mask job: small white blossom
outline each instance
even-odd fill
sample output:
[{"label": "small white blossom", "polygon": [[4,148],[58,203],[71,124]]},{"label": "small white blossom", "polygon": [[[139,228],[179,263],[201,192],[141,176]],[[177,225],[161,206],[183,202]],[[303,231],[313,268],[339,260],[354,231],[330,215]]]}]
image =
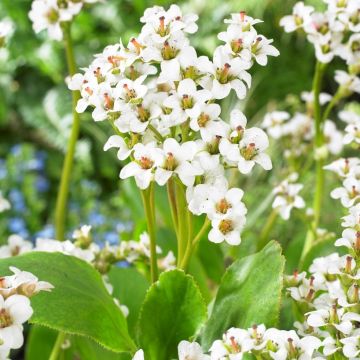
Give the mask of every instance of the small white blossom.
[{"label": "small white blossom", "polygon": [[278,185],[278,186],[273,189],[273,192],[276,196],[273,202],[272,207],[278,211],[280,215],[284,220],[288,220],[290,217],[291,209],[296,208],[301,209],[305,207],[305,203],[302,197],[297,194],[302,190],[303,186],[302,184],[289,183],[289,179],[285,179],[285,180]]},{"label": "small white blossom", "polygon": [[350,207],[357,203],[360,198],[360,181],[353,177],[347,177],[343,182],[343,187],[341,187],[334,189],[331,193],[331,197],[335,199],[340,199],[341,203],[344,207]]},{"label": "small white blossom", "polygon": [[9,201],[3,197],[2,193],[0,191],[0,213],[10,209],[11,207],[11,205]]},{"label": "small white blossom", "polygon": [[9,236],[8,240],[8,244],[0,247],[0,258],[6,258],[22,254],[30,251],[34,248],[31,242],[24,239],[20,236],[15,234]]},{"label": "small white blossom", "polygon": [[179,360],[210,360],[210,356],[203,353],[203,351],[200,345],[196,342],[181,341],[178,346],[178,356]]}]

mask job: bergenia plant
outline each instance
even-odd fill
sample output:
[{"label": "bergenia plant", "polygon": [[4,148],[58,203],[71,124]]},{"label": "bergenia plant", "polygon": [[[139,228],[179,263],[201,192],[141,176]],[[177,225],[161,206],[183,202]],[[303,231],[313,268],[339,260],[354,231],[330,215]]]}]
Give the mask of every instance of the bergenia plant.
[{"label": "bergenia plant", "polygon": [[[218,45],[210,56],[200,55],[190,41],[198,30],[198,15],[184,12],[176,3],[167,8],[156,6],[146,9],[141,19],[141,32],[107,46],[82,68],[77,68],[70,27],[79,13],[98,0],[33,0],[29,16],[36,33],[46,31],[49,38],[64,43],[69,73],[65,80],[72,97],[72,127],[62,170],[54,217],[56,233],[54,239],[39,237],[33,241],[12,233],[0,250],[0,330],[0,359],[17,358],[24,342],[23,323],[29,320],[31,328],[25,347],[25,359],[44,359],[223,360],[259,359],[263,360],[360,359],[360,110],[353,102],[360,91],[360,0],[324,0],[321,12],[302,2],[295,4],[292,13],[281,18],[280,25],[286,33],[296,32],[313,46],[316,62],[312,89],[305,89],[289,107],[284,103],[264,114],[262,123],[246,117],[240,104],[249,99],[253,77],[259,67],[268,66],[280,55],[275,42],[261,33],[261,21],[242,11],[230,14],[217,38]],[[107,139],[101,145],[118,168],[121,190],[130,192],[123,205],[126,209],[140,197],[142,206],[133,216],[134,236],[114,243],[93,241],[93,224],[81,225],[69,233],[67,222],[68,201],[81,118],[90,113],[97,126],[107,128]],[[0,22],[0,46],[6,47],[15,25],[8,19]],[[254,208],[262,176],[273,188],[259,206]],[[284,275],[289,249],[297,254],[293,275]],[[5,194],[0,193],[0,212],[3,217],[13,206]],[[330,74],[337,89],[333,94],[324,93],[324,78]],[[326,181],[333,178],[334,173],[340,183],[329,190]],[[300,234],[294,233],[292,224],[301,222]],[[320,226],[328,226],[335,223],[336,234]],[[281,245],[291,241],[283,256]],[[331,219],[331,206],[339,216]],[[259,220],[267,212],[267,221]]]}]

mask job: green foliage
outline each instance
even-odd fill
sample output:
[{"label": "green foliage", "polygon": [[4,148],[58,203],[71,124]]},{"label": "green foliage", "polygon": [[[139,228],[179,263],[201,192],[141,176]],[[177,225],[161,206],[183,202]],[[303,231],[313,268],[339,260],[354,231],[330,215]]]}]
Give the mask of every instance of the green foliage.
[{"label": "green foliage", "polygon": [[[68,345],[62,352],[61,359],[64,360],[83,359],[90,360],[130,360],[132,355],[125,353],[120,353],[120,354],[109,351],[99,345],[90,339],[81,336],[69,335],[67,339]],[[26,348],[25,360],[48,360],[57,337],[57,332],[49,328],[37,325],[33,325],[31,328]]]},{"label": "green foliage", "polygon": [[108,349],[119,352],[124,352],[134,350],[134,344],[129,335],[127,329],[126,321],[122,313],[106,290],[100,275],[88,264],[74,257],[56,253],[33,252],[13,258],[0,260],[0,273],[4,275],[9,274],[9,266],[15,266],[22,270],[32,272],[41,280],[50,282],[55,287],[51,293],[42,292],[32,299],[32,305],[34,313],[31,319],[31,323],[42,325],[65,333],[82,335],[93,339]]},{"label": "green foliage", "polygon": [[134,336],[138,317],[141,306],[145,297],[146,292],[150,285],[149,281],[134,268],[121,268],[113,267],[109,274],[109,278],[110,282],[114,288],[113,292],[113,296],[118,299],[122,305],[126,305],[129,310],[129,314],[127,318],[128,325],[130,334]]},{"label": "green foliage", "polygon": [[260,324],[264,323],[267,327],[276,326],[278,322],[281,300],[282,281],[284,266],[284,259],[281,253],[281,247],[275,242],[271,242],[260,252],[238,260],[231,265],[227,270],[221,282],[215,301],[211,315],[206,325],[202,338],[202,345],[207,350],[215,339],[219,339],[226,330],[232,327],[246,328],[256,324]]},{"label": "green foliage", "polygon": [[144,350],[147,360],[167,360],[177,357],[177,345],[181,340],[193,338],[199,331],[206,318],[206,306],[199,290],[192,277],[179,270],[173,270],[163,273],[160,277],[158,282],[154,283],[148,292],[143,304],[139,320],[139,328],[138,337],[140,347]]}]

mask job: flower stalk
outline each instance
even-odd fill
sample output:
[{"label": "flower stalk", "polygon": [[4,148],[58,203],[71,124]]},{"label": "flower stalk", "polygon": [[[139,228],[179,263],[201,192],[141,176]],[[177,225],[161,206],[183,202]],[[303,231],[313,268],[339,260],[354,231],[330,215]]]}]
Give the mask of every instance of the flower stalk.
[{"label": "flower stalk", "polygon": [[[71,132],[63,166],[58,194],[56,203],[55,216],[55,223],[56,239],[60,240],[64,240],[65,236],[65,221],[71,176],[77,140],[79,135],[80,127],[80,119],[78,114],[75,109],[80,96],[80,91],[72,91],[72,114],[73,120]],[[72,76],[76,73],[76,64],[73,49],[73,45],[71,37],[71,23],[64,23],[63,26],[65,49],[69,75]]]},{"label": "flower stalk", "polygon": [[189,262],[194,251],[194,250],[203,236],[204,236],[211,224],[210,220],[206,217],[206,218],[201,228],[197,234],[192,241],[189,241],[188,245],[185,252],[184,256],[181,262],[179,267],[184,270],[186,270],[188,266]]},{"label": "flower stalk", "polygon": [[150,240],[150,264],[151,280],[153,283],[157,281],[158,277],[158,270],[156,248],[156,241],[155,214],[154,191],[154,183],[151,183],[147,189],[141,191],[142,198],[144,207],[147,224],[148,231]]},{"label": "flower stalk", "polygon": [[49,360],[58,360],[62,351],[62,346],[65,340],[66,336],[66,334],[62,332],[59,332],[55,342],[54,346],[50,355]]},{"label": "flower stalk", "polygon": [[314,217],[312,225],[312,231],[308,231],[300,260],[301,264],[308,252],[312,247],[315,240],[316,228],[317,230],[320,220],[321,210],[324,188],[324,157],[318,153],[324,144],[324,139],[320,100],[320,94],[323,77],[327,65],[317,61],[313,82],[314,108],[315,132],[314,153],[316,165],[315,192],[313,206]]}]

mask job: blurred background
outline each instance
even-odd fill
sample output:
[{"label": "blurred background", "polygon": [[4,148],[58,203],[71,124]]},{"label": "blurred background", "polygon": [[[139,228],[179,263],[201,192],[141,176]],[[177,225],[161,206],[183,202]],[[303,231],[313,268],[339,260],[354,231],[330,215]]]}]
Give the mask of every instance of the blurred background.
[{"label": "blurred background", "polygon": [[[6,47],[0,50],[0,189],[12,204],[12,209],[0,215],[0,238],[4,243],[10,233],[17,233],[29,239],[39,236],[54,237],[53,220],[54,207],[66,145],[71,123],[71,95],[64,82],[67,71],[62,43],[49,41],[45,32],[35,36],[28,15],[32,0],[0,0],[0,19],[9,18],[15,23],[15,30]],[[192,0],[176,2],[187,12],[195,12],[200,15],[198,33],[192,36],[192,43],[200,54],[210,55],[219,43],[215,35],[224,29],[223,19],[233,12],[244,10],[252,17],[263,19],[264,23],[257,25],[258,31],[274,41],[281,54],[279,58],[271,58],[267,67],[253,66],[253,86],[246,100],[237,104],[235,97],[228,99],[224,105],[225,111],[236,105],[244,111],[251,125],[261,122],[266,111],[278,109],[296,109],[301,91],[310,91],[314,65],[313,49],[300,34],[284,34],[278,24],[281,17],[290,13],[295,0],[282,0]],[[72,180],[68,217],[68,236],[82,224],[92,224],[94,239],[99,242],[113,242],[134,237],[144,229],[145,223],[138,193],[132,182],[117,180],[121,165],[113,152],[103,153],[103,145],[112,132],[106,123],[94,123],[89,112],[81,115],[81,136],[78,144]],[[141,26],[139,19],[147,7],[158,5],[168,6],[172,1],[118,0],[109,0],[82,10],[72,28],[78,67],[85,67],[91,62],[93,54],[100,52],[107,45],[118,41],[121,36],[124,43],[138,32]],[[271,211],[271,189],[282,179],[283,153],[272,143],[271,155],[276,168],[271,172],[257,171],[250,177],[242,177],[237,180],[245,191],[245,202],[248,208],[248,221],[241,246],[228,252],[232,256],[244,256],[254,251],[254,242]],[[292,222],[278,221],[272,235],[282,243],[287,258],[287,270],[292,271],[296,266],[306,231],[301,221],[296,215]],[[224,267],[223,257],[217,255],[221,248],[205,241],[200,244],[207,252],[199,252],[199,262],[213,281],[218,281]],[[159,206],[161,210],[158,216],[160,242],[166,250],[172,248],[174,238],[167,228],[171,221],[164,194],[159,191]],[[310,206],[313,172],[301,174],[301,182],[305,182],[304,196]],[[334,209],[325,216],[330,230],[337,230],[339,213]],[[325,90],[332,94],[334,85],[330,70]],[[312,0],[305,2],[321,8],[322,0]],[[330,245],[318,250],[328,252],[332,250]],[[328,190],[334,188],[335,181]]]}]

